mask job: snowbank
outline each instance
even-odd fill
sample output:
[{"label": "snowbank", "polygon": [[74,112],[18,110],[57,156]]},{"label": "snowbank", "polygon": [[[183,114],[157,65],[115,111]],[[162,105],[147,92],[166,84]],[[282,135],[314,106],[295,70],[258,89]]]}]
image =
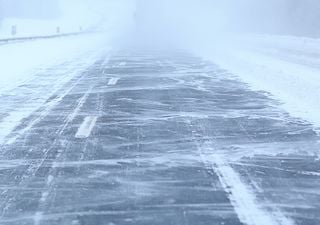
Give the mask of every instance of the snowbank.
[{"label": "snowbank", "polygon": [[[77,57],[85,56],[91,54],[99,54],[99,50],[103,49],[108,46],[108,39],[100,34],[85,34],[85,35],[43,40],[31,41],[5,45],[0,45],[0,94],[5,92],[7,90],[15,87],[26,80],[31,79],[36,75],[37,71],[45,68],[52,67],[71,60]],[[104,45],[104,48],[100,47]]]},{"label": "snowbank", "polygon": [[[61,18],[56,20],[36,20],[22,19],[6,18],[2,21],[0,31],[0,39],[11,37],[11,29],[12,25],[17,25],[17,35],[14,37],[24,37],[37,36],[56,35],[58,25],[62,34],[78,32],[81,26],[84,31],[88,28],[97,26],[101,28],[99,33],[84,33],[80,35],[44,40],[30,41],[0,45],[0,94],[6,90],[15,87],[24,80],[32,78],[39,69],[44,68],[53,67],[76,57],[85,57],[91,54],[98,54],[103,49],[111,47],[115,41],[120,41],[120,37],[124,35],[128,27],[132,26],[133,8],[132,4],[126,4],[122,1],[111,1],[107,3],[101,2],[101,10],[108,10],[101,15],[88,8],[91,2],[87,0],[79,2],[75,0],[63,0],[63,9],[66,10]],[[103,18],[103,24],[98,22]]]},{"label": "snowbank", "polygon": [[243,36],[230,39],[222,43],[211,44],[211,48],[207,49],[201,48],[197,48],[196,52],[204,57],[213,61],[220,66],[238,76],[255,90],[262,90],[270,92],[274,97],[282,102],[284,109],[288,111],[291,115],[302,118],[311,122],[320,128],[320,40],[315,39],[284,36],[252,35]]}]

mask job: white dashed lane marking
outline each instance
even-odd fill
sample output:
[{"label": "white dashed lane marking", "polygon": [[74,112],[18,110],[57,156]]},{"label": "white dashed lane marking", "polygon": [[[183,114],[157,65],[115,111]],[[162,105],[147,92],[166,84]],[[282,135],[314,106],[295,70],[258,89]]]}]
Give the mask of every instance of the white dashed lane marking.
[{"label": "white dashed lane marking", "polygon": [[84,139],[89,137],[90,136],[93,129],[97,121],[98,116],[89,116],[87,117],[86,117],[81,125],[78,130],[75,136],[75,138],[80,139]]},{"label": "white dashed lane marking", "polygon": [[111,78],[108,83],[109,86],[116,85],[120,78]]}]

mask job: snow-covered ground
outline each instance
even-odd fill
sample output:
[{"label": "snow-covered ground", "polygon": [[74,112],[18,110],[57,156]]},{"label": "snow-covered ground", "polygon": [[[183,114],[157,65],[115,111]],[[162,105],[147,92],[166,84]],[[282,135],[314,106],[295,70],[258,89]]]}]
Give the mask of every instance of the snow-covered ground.
[{"label": "snow-covered ground", "polygon": [[[84,1],[78,2],[74,0],[66,0],[61,2],[62,16],[55,19],[24,19],[6,17],[0,20],[0,39],[4,38],[27,37],[53,35],[57,34],[57,27],[60,27],[60,34],[66,34],[80,31],[80,27],[85,31],[91,31],[93,27],[95,33],[82,33],[81,35],[70,37],[56,38],[48,40],[43,40],[8,43],[0,43],[0,94],[17,86],[25,80],[29,80],[36,76],[37,71],[47,68],[51,68],[78,58],[90,57],[91,54],[98,54],[103,50],[112,46],[111,42],[115,40],[119,41],[131,25],[133,13],[133,8],[132,4],[123,4],[123,2],[112,1],[96,3],[95,8],[90,8],[90,1]],[[17,35],[11,36],[11,29],[14,24],[17,28]],[[108,11],[99,12],[106,8]],[[100,4],[103,9],[99,9]]]},{"label": "snow-covered ground", "polygon": [[212,43],[204,48],[197,46],[196,51],[199,55],[211,60],[225,69],[240,77],[244,81],[250,85],[252,89],[266,91],[272,94],[276,99],[280,100],[284,107],[291,115],[302,118],[313,123],[320,128],[320,39],[315,39],[299,37],[262,35],[241,35],[240,37],[229,39],[224,38],[223,42]]},{"label": "snow-covered ground", "polygon": [[68,37],[45,40],[30,41],[10,44],[0,45],[0,63],[1,67],[0,82],[0,94],[4,93],[7,90],[15,87],[27,80],[29,80],[36,76],[37,72],[46,68],[50,68],[63,63],[69,61],[82,55],[88,55],[94,51],[98,51],[94,53],[98,55],[100,46],[105,42],[105,37],[98,34],[86,34],[80,36]]},{"label": "snow-covered ground", "polygon": [[[131,21],[132,13],[131,7],[120,7],[124,4],[118,4],[115,2],[110,2],[108,12],[104,14],[106,18],[100,15],[95,16],[86,11],[83,6],[81,10],[74,10],[75,6],[79,7],[79,4],[73,5],[74,1],[66,1],[65,4],[69,2],[71,7],[63,7],[70,10],[63,17],[52,20],[35,20],[11,18],[6,18],[1,21],[0,32],[0,38],[11,38],[11,25],[17,25],[17,34],[13,37],[25,37],[49,35],[56,35],[56,26],[60,26],[60,30],[61,34],[78,32],[80,28],[82,25],[85,32],[86,28],[95,27],[99,27],[98,32],[87,32],[74,36],[61,37],[49,39],[43,39],[22,41],[18,42],[0,43],[0,105],[1,109],[0,118],[0,143],[26,118],[43,106],[42,116],[46,116],[49,111],[69,92],[70,88],[65,88],[70,82],[75,85],[77,80],[83,76],[84,72],[100,59],[102,54],[108,62],[107,56],[115,42],[121,41],[121,38],[128,29]],[[58,98],[53,96],[64,88],[65,89]],[[102,17],[107,20],[99,24]],[[14,141],[15,137],[14,134],[9,141]],[[40,116],[36,121],[42,117]]]},{"label": "snow-covered ground", "polygon": [[[87,27],[81,24],[76,25],[72,23],[68,23],[66,24],[64,20],[40,20],[24,19],[10,18],[2,21],[1,25],[0,34],[0,39],[4,39],[21,37],[40,36],[46,36],[51,35],[71,33],[80,32],[86,29]],[[12,28],[14,25],[16,28],[16,34],[14,35],[11,34]]]},{"label": "snow-covered ground", "polygon": [[[119,1],[115,0],[107,0],[109,1],[97,0],[93,5],[91,0],[61,0],[59,3],[59,11],[55,17],[44,18],[40,16],[36,17],[11,16],[0,17],[0,39],[4,39],[21,37],[40,36],[44,36],[60,34],[66,34],[80,32],[84,31],[101,30],[109,32],[115,33],[115,29],[122,28],[132,21],[135,6],[134,1],[126,0]],[[12,36],[12,28],[16,27],[16,34]],[[30,3],[18,3],[21,4],[32,4]],[[35,11],[34,15],[38,15]],[[3,10],[10,10],[5,8]],[[12,8],[11,11],[15,11]]]},{"label": "snow-covered ground", "polygon": [[[111,45],[107,38],[99,34],[84,34],[79,36],[74,36],[52,39],[32,41],[0,45],[0,100],[1,104],[0,131],[0,142],[24,119],[28,117],[46,103],[51,96],[52,96],[71,80],[79,76],[98,60],[102,54],[106,54],[111,49]],[[60,102],[60,97],[52,101],[47,106],[48,110],[58,102]],[[10,96],[13,96],[14,102]]]}]

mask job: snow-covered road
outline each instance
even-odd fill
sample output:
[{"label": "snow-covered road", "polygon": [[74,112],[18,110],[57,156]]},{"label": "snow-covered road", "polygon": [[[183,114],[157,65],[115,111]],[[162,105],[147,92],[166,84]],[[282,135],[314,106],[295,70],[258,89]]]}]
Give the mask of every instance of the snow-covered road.
[{"label": "snow-covered road", "polygon": [[[312,125],[300,119],[292,117],[280,107],[280,103],[271,99],[267,93],[252,91],[235,76],[213,64],[182,52],[165,53],[120,51],[94,58],[94,63],[84,58],[42,72],[53,76],[42,76],[36,86],[34,80],[26,81],[23,85],[12,90],[13,94],[1,95],[0,127],[11,127],[1,131],[0,178],[0,225],[98,225],[151,224],[166,225],[170,224],[279,225],[310,225],[319,224],[320,196],[320,162],[318,156],[320,143]],[[10,119],[15,118],[20,116],[24,120]]]},{"label": "snow-covered road", "polygon": [[244,35],[239,37],[234,34],[230,40],[216,44],[205,44],[203,48],[199,48],[195,50],[200,56],[204,56],[213,61],[220,66],[238,76],[245,82],[249,84],[252,89],[266,91],[270,93],[277,99],[283,103],[281,107],[295,117],[302,118],[313,123],[319,130],[320,124],[320,118],[319,114],[320,108],[320,56],[320,39],[305,38],[301,37],[273,35]]}]

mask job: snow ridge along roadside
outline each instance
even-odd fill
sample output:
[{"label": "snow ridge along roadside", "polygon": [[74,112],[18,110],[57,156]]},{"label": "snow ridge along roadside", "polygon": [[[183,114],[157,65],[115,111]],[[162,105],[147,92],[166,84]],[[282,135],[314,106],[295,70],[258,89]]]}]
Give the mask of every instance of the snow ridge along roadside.
[{"label": "snow ridge along roadside", "polygon": [[[47,40],[37,41],[30,43],[21,43],[8,46],[0,46],[0,50],[3,49],[8,50],[12,49],[17,49],[17,53],[21,53],[22,57],[15,59],[14,56],[1,60],[10,66],[4,65],[4,70],[2,74],[7,74],[3,77],[0,76],[0,81],[5,81],[0,87],[0,145],[7,143],[8,144],[12,143],[25,129],[15,134],[10,135],[19,124],[33,113],[44,107],[41,115],[45,115],[65,94],[61,93],[54,97],[62,87],[74,78],[80,75],[89,67],[99,59],[101,55],[109,51],[108,47],[101,48],[102,38],[97,36],[92,36],[93,45],[87,44],[89,37],[84,38],[78,37],[68,37],[58,40]],[[38,53],[34,58],[41,57],[40,49],[43,48],[48,51],[45,57],[45,64],[39,63],[37,59],[25,60],[28,62],[22,62],[21,69],[14,65],[19,64],[29,53],[19,50],[20,47],[28,49],[33,47],[31,46],[36,46],[35,53]],[[55,43],[55,47],[64,47],[64,40],[68,43],[73,40],[76,42],[73,47],[57,50],[59,51],[52,50],[51,44]],[[0,52],[0,58],[6,53]],[[30,127],[34,123],[30,123],[26,128]],[[72,50],[67,54],[65,52],[69,50]],[[47,101],[53,97],[52,101]],[[5,86],[7,82],[9,87]]]},{"label": "snow ridge along roadside", "polygon": [[238,36],[234,33],[234,37],[230,40],[226,39],[221,45],[215,44],[211,44],[211,48],[198,47],[193,50],[198,55],[212,61],[219,66],[237,76],[254,90],[262,90],[270,93],[283,104],[280,106],[295,117],[301,118],[312,123],[320,129],[320,117],[319,113],[320,109],[320,61],[319,59],[320,39],[313,39],[300,37],[296,37],[271,35],[248,35]]}]

